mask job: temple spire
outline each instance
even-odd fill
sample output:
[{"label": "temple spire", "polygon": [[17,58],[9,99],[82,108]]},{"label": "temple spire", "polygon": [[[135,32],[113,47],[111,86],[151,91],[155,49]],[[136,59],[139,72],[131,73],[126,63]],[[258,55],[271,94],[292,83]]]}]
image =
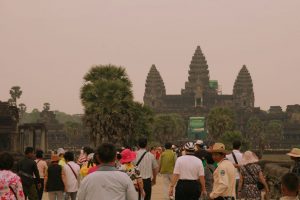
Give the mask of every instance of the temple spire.
[{"label": "temple spire", "polygon": [[233,91],[234,102],[235,106],[242,107],[254,107],[254,100],[255,100],[253,88],[253,84],[251,76],[245,64],[243,66],[238,75],[235,81]]},{"label": "temple spire", "polygon": [[189,75],[188,80],[185,85],[185,89],[181,92],[184,93],[195,93],[196,89],[200,87],[202,91],[205,91],[209,86],[209,74],[208,65],[205,57],[201,49],[198,45],[192,58],[192,59],[191,63],[189,67]]},{"label": "temple spire", "polygon": [[155,65],[152,65],[147,77],[145,87],[144,100],[144,104],[151,107],[158,107],[160,104],[162,96],[163,98],[166,94],[166,90],[165,87],[164,82],[160,74]]}]

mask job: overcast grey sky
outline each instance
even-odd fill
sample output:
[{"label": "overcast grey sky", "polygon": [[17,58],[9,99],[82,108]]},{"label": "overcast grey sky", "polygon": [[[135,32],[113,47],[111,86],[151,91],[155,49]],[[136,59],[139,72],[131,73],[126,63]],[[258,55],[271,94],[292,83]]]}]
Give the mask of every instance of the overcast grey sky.
[{"label": "overcast grey sky", "polygon": [[217,79],[221,85],[224,94],[231,94],[234,81],[242,65],[246,64],[252,76],[256,100],[255,105],[266,109],[271,105],[280,105],[284,107],[289,104],[300,103],[299,81],[300,63],[300,0],[253,0],[249,1],[233,0],[228,1],[196,0],[185,1],[181,0],[111,0],[107,1],[97,0],[82,1],[76,0],[55,0],[33,1],[0,0],[0,100],[4,101],[8,99],[10,86],[19,85],[23,89],[23,95],[20,101],[25,103],[30,111],[34,108],[41,109],[44,102],[50,102],[52,108],[71,113],[82,113],[83,109],[79,97],[79,92],[83,82],[82,78],[93,64],[113,64],[125,66],[133,84],[133,88],[136,100],[142,101],[146,76],[152,64],[156,64],[165,82],[167,93],[172,94],[180,93],[188,76],[189,63],[197,45],[201,46],[208,62],[211,79]]}]

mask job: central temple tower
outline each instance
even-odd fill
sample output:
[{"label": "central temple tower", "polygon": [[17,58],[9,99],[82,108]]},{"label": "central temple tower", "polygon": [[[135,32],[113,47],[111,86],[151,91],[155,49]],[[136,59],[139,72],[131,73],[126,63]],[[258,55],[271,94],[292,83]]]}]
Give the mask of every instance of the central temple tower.
[{"label": "central temple tower", "polygon": [[209,86],[209,74],[208,65],[206,59],[201,50],[200,46],[198,46],[192,58],[191,65],[190,63],[189,70],[189,75],[188,80],[185,84],[185,89],[182,90],[182,94],[193,94],[199,98],[203,98],[203,94],[208,90]]}]

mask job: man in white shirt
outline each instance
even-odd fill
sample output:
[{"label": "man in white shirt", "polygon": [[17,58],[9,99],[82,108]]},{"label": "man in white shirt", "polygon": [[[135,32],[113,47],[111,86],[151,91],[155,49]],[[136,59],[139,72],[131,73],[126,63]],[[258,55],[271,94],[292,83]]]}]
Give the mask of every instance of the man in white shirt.
[{"label": "man in white shirt", "polygon": [[146,150],[147,144],[147,139],[145,138],[140,138],[138,142],[138,145],[140,149],[137,151],[137,156],[135,162],[134,160],[135,165],[139,168],[141,176],[143,180],[144,188],[146,195],[144,199],[145,200],[151,200],[152,186],[156,184],[156,177],[158,173],[158,169],[159,167],[157,162],[153,154],[152,154]]},{"label": "man in white shirt", "polygon": [[94,172],[85,177],[82,182],[78,192],[78,200],[96,200],[100,199],[109,200],[137,200],[138,196],[132,181],[127,174],[116,169],[115,165],[115,161],[117,152],[115,146],[112,144],[103,143],[97,150],[97,159],[99,163],[102,163],[97,171]]},{"label": "man in white shirt", "polygon": [[74,154],[71,152],[66,152],[64,156],[66,163],[63,168],[65,173],[66,179],[65,192],[66,190],[66,200],[70,200],[68,199],[71,198],[71,200],[76,200],[77,192],[79,187],[80,173],[80,166],[74,162]]},{"label": "man in white shirt", "polygon": [[195,146],[192,142],[188,142],[184,147],[186,154],[178,158],[176,162],[173,174],[173,178],[172,182],[170,186],[169,195],[172,196],[173,194],[175,185],[176,185],[175,194],[175,200],[198,200],[201,195],[201,190],[203,195],[207,195],[205,185],[204,172],[204,168],[201,160],[194,156]]},{"label": "man in white shirt", "polygon": [[241,146],[241,142],[238,140],[236,140],[232,143],[233,149],[232,153],[227,155],[226,158],[235,166],[236,170],[236,191],[238,191],[238,186],[240,177],[239,175],[239,171],[240,165],[242,158],[243,154],[240,151]]}]

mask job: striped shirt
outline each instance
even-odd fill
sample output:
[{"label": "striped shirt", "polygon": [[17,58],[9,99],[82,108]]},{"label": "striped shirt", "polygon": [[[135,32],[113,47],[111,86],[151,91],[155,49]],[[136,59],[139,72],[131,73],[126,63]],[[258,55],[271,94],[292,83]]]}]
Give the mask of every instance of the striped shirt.
[{"label": "striped shirt", "polygon": [[[146,154],[140,163],[138,167],[140,170],[141,175],[142,179],[148,179],[152,177],[153,175],[153,170],[158,168],[158,164],[153,154],[152,154],[148,152]],[[139,161],[141,157],[146,151],[145,149],[141,149],[137,151],[137,156],[135,161],[134,162],[135,164]]]}]

